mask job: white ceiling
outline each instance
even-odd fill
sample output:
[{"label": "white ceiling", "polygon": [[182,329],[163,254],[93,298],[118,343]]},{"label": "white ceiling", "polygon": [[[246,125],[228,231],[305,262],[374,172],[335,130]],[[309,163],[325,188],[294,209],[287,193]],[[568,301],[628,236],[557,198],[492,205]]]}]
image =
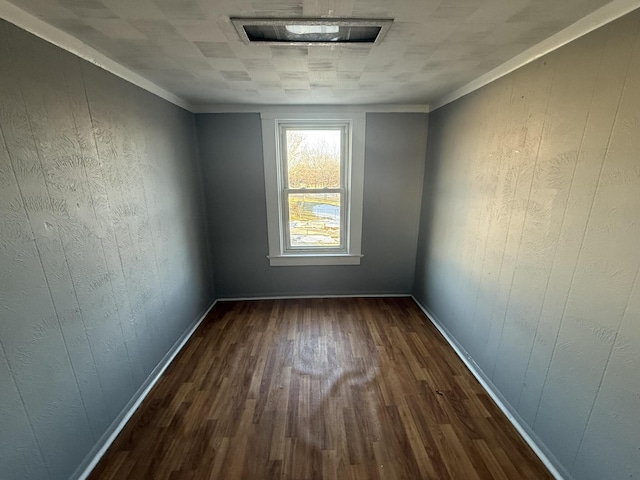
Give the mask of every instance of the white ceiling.
[{"label": "white ceiling", "polygon": [[[74,37],[113,60],[194,106],[217,104],[430,104],[483,75],[608,3],[608,0],[38,0],[8,0],[14,5]],[[304,47],[245,45],[230,22],[229,16],[267,17],[391,18],[395,21],[382,43],[376,46],[324,46]]]}]

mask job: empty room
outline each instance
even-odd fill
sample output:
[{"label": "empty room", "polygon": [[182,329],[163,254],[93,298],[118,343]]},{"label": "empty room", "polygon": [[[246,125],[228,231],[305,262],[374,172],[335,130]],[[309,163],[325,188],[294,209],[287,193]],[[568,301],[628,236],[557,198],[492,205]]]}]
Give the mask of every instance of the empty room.
[{"label": "empty room", "polygon": [[0,480],[199,479],[552,479],[577,480],[640,479],[640,0],[0,0]]}]

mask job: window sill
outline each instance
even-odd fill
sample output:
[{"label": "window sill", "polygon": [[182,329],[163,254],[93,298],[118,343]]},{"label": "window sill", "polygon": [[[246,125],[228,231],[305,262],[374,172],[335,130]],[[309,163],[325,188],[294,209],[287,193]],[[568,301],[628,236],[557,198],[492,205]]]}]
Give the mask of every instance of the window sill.
[{"label": "window sill", "polygon": [[347,254],[332,254],[328,255],[293,255],[267,256],[270,262],[270,266],[319,266],[342,265],[359,265],[363,255]]}]

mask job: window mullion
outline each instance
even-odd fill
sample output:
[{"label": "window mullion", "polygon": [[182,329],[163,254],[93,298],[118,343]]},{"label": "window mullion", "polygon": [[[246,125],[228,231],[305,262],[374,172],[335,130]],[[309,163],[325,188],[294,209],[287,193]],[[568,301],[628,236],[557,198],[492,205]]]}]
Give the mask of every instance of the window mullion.
[{"label": "window mullion", "polygon": [[292,189],[284,187],[283,191],[285,195],[292,194],[303,194],[308,193],[312,194],[335,193],[343,193],[346,189],[342,187],[338,188],[320,188],[316,189],[312,188],[304,188]]}]

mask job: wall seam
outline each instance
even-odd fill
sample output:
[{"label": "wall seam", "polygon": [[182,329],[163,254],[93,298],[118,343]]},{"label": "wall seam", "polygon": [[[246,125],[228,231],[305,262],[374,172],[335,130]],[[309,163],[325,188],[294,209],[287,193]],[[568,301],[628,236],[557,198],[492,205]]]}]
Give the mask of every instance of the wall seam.
[{"label": "wall seam", "polygon": [[[31,223],[29,219],[29,215],[24,204],[24,199],[12,159],[13,155],[8,149],[2,125],[0,123],[0,136],[5,147],[13,175],[16,183],[16,187],[21,200],[25,216],[29,225],[40,265],[47,287],[52,305],[61,335],[64,339],[55,307],[44,268]],[[45,456],[42,447],[34,429],[32,420],[26,405],[21,391],[16,382],[8,356],[6,353],[3,343],[0,338],[0,348],[7,363],[7,367],[19,397],[35,441],[38,448],[43,465],[47,473],[49,478],[51,478],[50,468],[45,460]],[[72,371],[74,371],[74,376],[77,385],[77,378],[75,378],[75,372],[72,366]]]},{"label": "wall seam", "polygon": [[200,133],[198,125],[198,114],[192,113],[193,140],[195,149],[196,161],[198,166],[200,194],[200,199],[202,212],[204,233],[208,263],[208,269],[210,285],[210,294],[215,301],[216,295],[215,272],[213,266],[213,255],[211,251],[213,247],[210,230],[211,220],[209,213],[208,200],[205,187],[205,183],[204,160],[202,156],[200,145]]},{"label": "wall seam", "polygon": [[[567,295],[565,299],[558,329],[554,343],[553,349],[543,384],[543,388],[540,396],[531,428],[535,428],[537,421],[540,406],[553,360],[557,346],[557,342],[564,320],[568,302],[571,292],[582,254],[584,243],[589,227],[591,220],[591,216],[602,178],[602,174],[609,154],[612,136],[618,122],[619,111],[622,100],[627,87],[630,67],[632,63],[629,63],[626,68],[625,80],[617,104],[613,123],[608,138],[604,156],[601,165],[596,186],[587,217],[587,221],[584,228],[578,251],[579,251],[573,271]],[[638,43],[636,42],[636,48]]]},{"label": "wall seam", "polygon": [[409,279],[409,291],[413,292],[415,289],[415,283],[417,267],[418,248],[422,214],[422,200],[424,192],[425,177],[427,169],[427,152],[429,121],[429,113],[424,113],[425,118],[426,128],[420,142],[420,148],[422,152],[419,176],[421,179],[419,190],[416,194],[416,201],[418,206],[415,221],[414,236],[413,234],[414,242],[412,247],[413,251],[413,255],[412,270]]},{"label": "wall seam", "polygon": [[[619,333],[619,327],[612,340],[610,349],[596,392],[594,396],[587,420],[586,420],[581,439],[576,450],[575,456],[570,470],[572,473],[575,468],[588,426],[590,422],[594,407],[597,401],[603,381],[607,371],[614,349]],[[621,324],[627,312],[629,302],[634,289],[640,274],[640,265],[637,270],[629,293],[627,297],[627,301],[622,316]]]},{"label": "wall seam", "polygon": [[[583,430],[571,467],[571,472],[574,471],[584,440],[593,412],[593,410],[598,399],[601,387],[603,382],[612,356],[622,323],[626,315],[631,297],[640,274],[640,265],[639,265],[629,291],[625,305],[618,327],[611,343],[611,347],[595,394]],[[623,98],[626,88],[630,69],[634,53],[637,51],[640,44],[640,33],[636,33],[636,40],[629,64],[628,63],[627,72],[624,85],[621,91],[621,99]],[[618,114],[617,109],[614,123],[614,127],[617,120]],[[613,127],[610,136],[613,136]],[[594,204],[596,195],[594,193]],[[604,167],[605,161],[602,162]]]},{"label": "wall seam", "polygon": [[[100,151],[98,147],[95,132],[95,124],[91,107],[86,88],[86,81],[84,69],[84,65],[80,60],[80,75],[82,83],[83,92],[90,123],[91,142],[92,142],[99,168],[101,177],[104,178],[104,175]],[[114,237],[116,246],[118,253],[118,257],[123,278],[126,288],[126,279],[124,266],[122,260],[120,243],[118,239],[117,233],[114,228]],[[105,191],[106,203],[109,214],[113,215],[111,204],[111,200],[107,189],[105,186]],[[127,300],[131,311],[131,300],[129,294],[129,289],[125,288]],[[134,324],[133,328],[132,328],[136,337],[136,341],[140,346],[140,342],[137,331]],[[140,360],[144,372],[144,362],[141,355]],[[88,342],[92,352],[93,357],[93,350],[89,342]],[[103,391],[103,399],[104,397],[104,389]],[[97,370],[97,363],[96,365],[96,372]]]},{"label": "wall seam", "polygon": [[[471,313],[471,320],[470,324],[472,333],[476,330],[476,326],[478,314],[478,301],[482,285],[482,281],[485,268],[486,258],[486,254],[489,243],[493,221],[495,217],[494,212],[494,208],[492,208],[489,213],[489,220],[486,232],[482,257],[479,279],[477,285],[473,309]],[[492,194],[492,198],[496,198],[498,189],[500,183],[500,179],[498,173],[494,186]],[[503,162],[505,155],[500,155],[497,171],[500,172],[500,168]],[[510,102],[513,100],[514,88],[512,87],[510,94]],[[504,133],[506,134],[506,121]],[[505,175],[506,177],[508,174],[508,170]]]},{"label": "wall seam", "polygon": [[[75,380],[77,391],[82,404],[89,433],[93,436],[91,424],[75,369],[71,357],[64,332],[62,328],[61,320],[51,288],[49,280],[49,276],[43,262],[35,231],[33,231],[33,223],[29,220],[30,226],[39,258],[44,277],[48,288],[53,309],[55,313],[59,329],[63,342],[67,359]],[[36,140],[36,134],[33,128],[26,101],[22,84],[20,84],[19,88],[25,115],[33,145],[38,161],[49,203],[53,211],[53,203],[51,197],[49,186],[42,158],[42,154]],[[77,291],[69,263],[68,258],[62,237],[58,228],[56,227],[57,238],[60,244],[61,251],[63,256],[76,304],[86,332],[86,325],[83,312],[77,295]],[[98,375],[98,381],[104,397],[104,391]],[[24,198],[21,191],[21,195],[24,203]],[[17,186],[19,183],[16,176]]]},{"label": "wall seam", "polygon": [[[155,241],[155,235],[150,234],[153,255],[153,259],[155,266],[158,285],[160,286],[160,296],[163,312],[168,313],[166,299],[166,287],[159,267],[157,245]],[[144,197],[145,213],[146,219],[149,225],[153,225],[150,214],[149,201],[143,175],[141,174],[140,188]],[[138,164],[142,164],[141,160],[143,157],[140,152],[140,147],[138,142],[133,142],[132,150],[134,151]],[[148,135],[146,131],[143,131],[144,144],[148,147]]]},{"label": "wall seam", "polygon": [[[555,68],[550,83],[549,91],[547,94],[545,109],[543,117],[543,121],[540,133],[540,139],[537,146],[534,164],[531,176],[531,182],[529,186],[529,190],[527,196],[527,206],[522,224],[514,265],[509,288],[509,292],[505,308],[505,312],[502,322],[502,326],[497,347],[490,379],[494,376],[504,332],[504,328],[511,301],[511,297],[515,275],[518,264],[523,239],[522,238],[524,233],[529,211],[528,207],[531,199],[531,195],[540,156],[541,144],[542,146],[546,125],[547,127],[547,118],[550,101],[553,90],[554,81],[557,71]],[[517,185],[515,190],[517,192]]]},{"label": "wall seam", "polygon": [[[544,293],[541,300],[540,306],[540,310],[531,348],[529,354],[525,371],[525,380],[529,369],[531,359],[535,345],[536,338],[538,337],[538,332],[547,295],[549,285],[553,272],[559,245],[561,240],[561,236],[565,223],[566,215],[574,185],[575,175],[582,151],[587,129],[592,112],[593,103],[597,89],[600,76],[602,63],[605,55],[605,48],[603,47],[600,59],[600,65],[597,78],[595,79],[591,97],[589,109],[576,155],[576,160],[572,172],[571,181],[559,229],[558,237],[555,243],[554,251],[545,287]],[[523,381],[516,405],[520,404],[525,385]],[[539,395],[542,396],[542,390]]]},{"label": "wall seam", "polygon": [[[131,355],[122,324],[123,319],[121,310],[119,306],[115,290],[113,284],[113,280],[109,263],[104,245],[104,238],[99,238],[105,269],[108,274],[110,288],[113,299],[113,303],[117,312],[118,322],[123,341],[123,344],[127,352],[127,356],[129,365],[132,386],[135,388],[136,382],[134,375],[134,367]],[[89,101],[86,95],[84,72],[82,70],[82,64],[80,58],[75,59],[78,66],[80,77],[85,95],[85,99],[87,106],[89,110]],[[87,190],[88,192],[94,217],[98,221],[92,190],[89,183]],[[74,122],[74,127],[78,136],[79,134],[75,116],[72,110],[72,115]],[[83,158],[82,166],[85,176],[88,179],[86,168],[86,164]],[[94,138],[93,127],[91,130],[91,137]],[[126,300],[129,302],[128,295]],[[66,72],[64,75],[66,80]]]},{"label": "wall seam", "polygon": [[[502,251],[500,261],[500,266],[497,277],[496,284],[496,288],[493,297],[491,308],[491,315],[490,313],[487,337],[490,332],[494,317],[496,304],[500,291],[500,280],[504,266],[505,260],[505,255],[509,238],[509,233],[511,230],[514,209],[513,205],[509,211],[509,220],[505,229],[504,236],[503,234],[504,239],[502,243]],[[517,193],[517,189],[521,173],[519,167],[514,174],[514,184],[513,191],[509,199],[510,202],[514,203]],[[499,343],[496,347],[496,357],[499,350]],[[501,335],[504,328],[504,320],[501,327]],[[513,88],[510,97],[512,99]],[[486,375],[490,378],[493,376]],[[494,362],[494,369],[495,367],[495,360]]]},{"label": "wall seam", "polygon": [[[85,69],[85,64],[81,62],[81,75],[84,94],[87,110],[91,124],[91,137],[95,150],[100,170],[101,176],[105,178],[102,159],[102,154],[98,145],[96,134],[96,124],[91,104],[89,100],[86,86]],[[126,286],[127,278],[125,274],[125,269],[122,257],[122,250],[117,231],[114,230],[114,236],[116,243],[121,272]],[[109,214],[114,215],[111,205],[112,201],[108,190],[105,186],[105,192]],[[149,369],[145,369],[145,362],[141,352],[140,360],[142,365],[143,371],[146,376],[153,368],[152,364]],[[133,246],[133,238],[130,226],[128,222],[126,224],[129,238]],[[135,323],[133,328],[137,343],[140,345],[140,338]],[[132,304],[128,288],[126,288],[127,296],[130,308]],[[123,196],[122,189],[118,188],[121,199]],[[145,310],[144,315],[145,321],[149,320]]]}]

